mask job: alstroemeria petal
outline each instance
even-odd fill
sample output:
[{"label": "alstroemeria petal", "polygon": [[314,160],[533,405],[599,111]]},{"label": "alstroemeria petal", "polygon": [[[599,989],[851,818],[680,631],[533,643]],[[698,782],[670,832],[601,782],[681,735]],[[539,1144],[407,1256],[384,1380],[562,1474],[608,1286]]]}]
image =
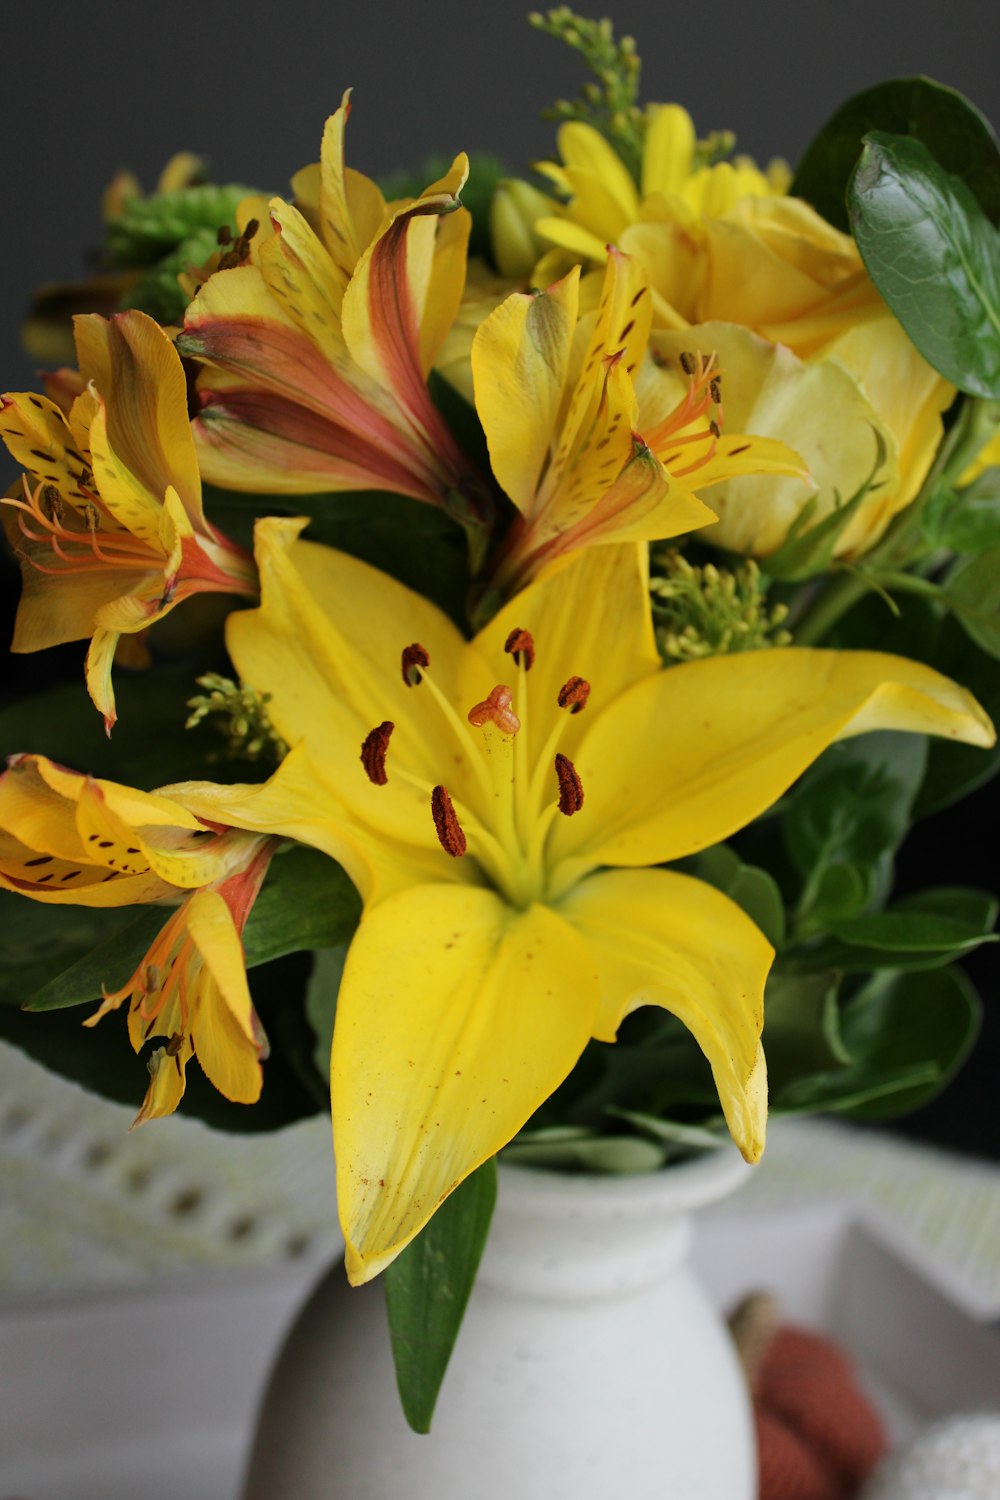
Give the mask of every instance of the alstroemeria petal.
[{"label": "alstroemeria petal", "polygon": [[680,664],[635,685],[610,713],[597,716],[579,746],[574,762],[586,789],[586,806],[576,817],[559,819],[549,843],[552,860],[561,862],[553,883],[562,891],[588,869],[600,865],[647,866],[675,859],[723,840],[758,816],[835,740],[879,728],[939,735],[977,745],[993,744],[993,726],[969,692],[921,663],[878,653],[781,648],[718,657]]},{"label": "alstroemeria petal", "polygon": [[489,444],[491,466],[500,485],[523,515],[531,516],[563,398],[578,311],[579,267],[568,276],[539,294],[515,293],[503,301],[480,325],[472,344],[472,366],[476,404]]},{"label": "alstroemeria petal", "polygon": [[192,1030],[195,1053],[208,1079],[220,1093],[234,1102],[253,1103],[260,1095],[262,1083],[258,1030],[248,986],[242,945],[226,902],[217,891],[198,891],[187,903],[186,926],[204,964],[197,981],[200,989]]},{"label": "alstroemeria petal", "polygon": [[710,1063],[730,1132],[748,1162],[758,1160],[763,1150],[767,1108],[766,1069],[760,1043],[765,982],[774,950],[749,918],[729,898],[702,882],[666,870],[605,871],[587,878],[559,903],[559,912],[581,932],[597,959],[601,978],[601,1019],[596,1035],[611,1042],[623,1018],[641,1005],[656,1004],[676,1015],[691,1032]]},{"label": "alstroemeria petal", "polygon": [[[119,481],[135,493],[144,492],[158,504],[169,485],[174,487],[194,527],[204,529],[199,470],[188,419],[186,382],[181,362],[166,333],[148,315],[132,309],[106,320],[96,315],[80,315],[74,322],[82,375],[95,384],[106,410],[106,439],[110,461]],[[114,510],[113,497],[106,497],[100,481],[102,496]],[[90,445],[94,449],[93,426]]]},{"label": "alstroemeria petal", "polygon": [[517,911],[486,889],[428,886],[406,890],[373,908],[364,918],[350,950],[339,995],[331,1074],[334,1139],[338,1160],[338,1200],[347,1246],[347,1274],[358,1284],[381,1271],[420,1230],[446,1196],[472,1171],[506,1144],[570,1071],[591,1035],[597,1012],[598,980],[591,953],[566,922],[544,906]]},{"label": "alstroemeria petal", "polygon": [[650,107],[643,147],[641,192],[644,199],[655,193],[672,194],[680,192],[690,173],[696,140],[694,124],[689,113],[681,105],[669,104]]},{"label": "alstroemeria petal", "polygon": [[0,436],[14,460],[38,480],[52,485],[81,507],[87,502],[87,496],[81,487],[81,480],[88,477],[89,464],[74,445],[75,439],[66,418],[57,406],[47,398],[31,393],[11,393],[0,397]]},{"label": "alstroemeria petal", "polygon": [[[735,551],[766,555],[782,543],[790,525],[814,492],[817,497],[816,522],[822,519],[840,501],[847,500],[871,477],[881,435],[887,455],[878,476],[881,485],[864,501],[842,537],[839,550],[848,549],[851,538],[865,534],[871,519],[898,487],[893,435],[856,378],[835,359],[805,364],[789,351],[733,324],[710,323],[679,333],[656,333],[653,340],[657,354],[670,363],[657,369],[647,362],[640,394],[640,410],[652,409],[679,393],[680,377],[668,372],[683,349],[718,355],[725,401],[726,429],[717,457],[690,478],[697,488],[712,485],[704,500],[721,517],[719,527],[706,539]],[[757,463],[763,438],[791,444],[801,456],[809,477],[804,479],[802,467]],[[732,446],[747,449],[734,456]],[[773,468],[788,477],[774,478]]]},{"label": "alstroemeria petal", "polygon": [[571,121],[561,125],[557,133],[557,142],[560,155],[568,167],[585,171],[599,181],[612,196],[627,221],[637,218],[639,202],[638,192],[630,173],[614,149],[595,128],[583,122]]}]

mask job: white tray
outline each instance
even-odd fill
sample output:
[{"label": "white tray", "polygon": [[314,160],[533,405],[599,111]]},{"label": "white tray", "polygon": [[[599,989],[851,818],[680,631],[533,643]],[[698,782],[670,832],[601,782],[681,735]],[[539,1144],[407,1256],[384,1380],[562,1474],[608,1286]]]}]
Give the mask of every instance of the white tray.
[{"label": "white tray", "polygon": [[[0,1500],[218,1500],[238,1500],[242,1468],[260,1393],[282,1333],[322,1267],[314,1262],[290,1272],[239,1273],[190,1286],[0,1309]],[[768,1289],[778,1294],[786,1318],[829,1330],[853,1355],[896,1440],[935,1417],[963,1410],[1000,1409],[1000,1335],[975,1320],[913,1263],[906,1247],[892,1247],[844,1208],[743,1214],[728,1208],[705,1217],[697,1229],[695,1255],[707,1286],[721,1307],[728,1308],[749,1290]]]}]

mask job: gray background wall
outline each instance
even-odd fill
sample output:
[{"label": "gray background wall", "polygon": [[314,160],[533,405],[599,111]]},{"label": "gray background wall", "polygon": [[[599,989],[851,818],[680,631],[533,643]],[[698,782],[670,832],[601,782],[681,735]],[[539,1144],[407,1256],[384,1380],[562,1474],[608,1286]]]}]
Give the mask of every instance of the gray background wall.
[{"label": "gray background wall", "polygon": [[[0,31],[3,139],[0,167],[5,222],[0,241],[0,390],[29,382],[32,366],[17,350],[16,331],[26,299],[37,282],[77,272],[83,248],[97,239],[99,193],[116,168],[129,165],[151,187],[165,159],[182,147],[208,155],[218,180],[246,180],[280,191],[293,170],[316,157],[322,123],[349,84],[356,89],[349,148],[352,163],[373,173],[416,162],[428,151],[499,148],[516,167],[550,150],[553,129],[538,114],[555,96],[574,93],[583,75],[571,53],[526,27],[527,3],[439,0],[432,4],[390,0],[216,0],[194,5],[175,0],[22,1],[5,5]],[[578,0],[578,8],[597,14],[612,10],[618,30],[635,34],[643,57],[645,98],[685,102],[701,130],[732,127],[744,148],[764,157],[781,152],[793,160],[828,114],[847,94],[887,76],[924,71],[967,92],[989,114],[1000,115],[998,48],[988,0],[839,0],[835,3],[630,0]]]}]

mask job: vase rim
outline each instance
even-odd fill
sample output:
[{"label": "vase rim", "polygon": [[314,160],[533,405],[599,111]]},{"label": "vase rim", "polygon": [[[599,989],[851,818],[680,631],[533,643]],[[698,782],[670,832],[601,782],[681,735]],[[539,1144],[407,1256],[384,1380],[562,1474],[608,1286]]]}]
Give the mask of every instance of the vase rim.
[{"label": "vase rim", "polygon": [[689,1211],[723,1198],[747,1180],[754,1169],[746,1163],[733,1145],[727,1144],[653,1171],[622,1174],[570,1173],[500,1160],[501,1184],[506,1209],[522,1206],[533,1214],[545,1214],[547,1208],[556,1216],[572,1208],[598,1213],[605,1210],[622,1215]]}]

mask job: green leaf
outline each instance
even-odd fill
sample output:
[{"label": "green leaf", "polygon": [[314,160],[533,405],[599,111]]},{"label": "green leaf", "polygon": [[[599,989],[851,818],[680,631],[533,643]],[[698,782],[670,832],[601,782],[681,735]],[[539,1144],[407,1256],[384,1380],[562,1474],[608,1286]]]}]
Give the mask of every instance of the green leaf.
[{"label": "green leaf", "polygon": [[[262,1099],[250,1106],[231,1103],[215,1090],[202,1073],[196,1059],[187,1066],[187,1087],[179,1111],[223,1131],[254,1133],[280,1129],[325,1107],[327,1089],[320,1078],[307,1086],[294,1022],[302,1016],[301,997],[309,967],[308,955],[291,955],[254,970],[250,980],[252,998],[275,1048],[265,1064]],[[147,1082],[143,1060],[132,1051],[123,1015],[109,1015],[94,1029],[83,1029],[80,1013],[62,1009],[40,1016],[9,1006],[0,1006],[0,1038],[16,1047],[43,1066],[97,1094],[138,1110]]]},{"label": "green leaf", "polygon": [[[52,977],[54,971],[74,965],[93,950],[113,943],[136,919],[135,908],[99,909],[71,906],[50,906],[10,892],[0,891],[0,949],[4,957],[0,979],[0,1004],[21,1007]],[[100,980],[82,999],[92,1000],[100,996]]]},{"label": "green leaf", "polygon": [[960,93],[925,77],[917,76],[886,81],[855,95],[836,110],[807,148],[799,164],[790,192],[809,201],[826,220],[843,230],[850,228],[844,197],[866,135],[876,130],[910,136],[923,143],[946,169],[962,178],[975,194],[984,212],[993,221],[1000,219],[1000,152],[991,125],[975,106]]},{"label": "green leaf", "polygon": [[[46,755],[79,771],[148,790],[172,781],[205,778],[205,740],[183,727],[188,716],[187,700],[197,691],[193,678],[201,667],[158,667],[135,673],[115,671],[115,688],[120,718],[110,738],[105,735],[102,719],[86,694],[81,667],[80,680],[56,683],[38,694],[7,703],[0,710],[0,741],[5,753],[26,752]],[[260,767],[234,760],[210,767],[213,780],[259,779],[263,774]]]},{"label": "green leaf", "polygon": [[940,967],[988,942],[998,940],[992,930],[997,917],[997,901],[990,893],[962,887],[924,890],[898,902],[888,910],[829,923],[832,939],[805,953],[803,962],[834,966],[846,972],[865,972],[882,967],[908,971]]},{"label": "green leaf", "polygon": [[948,575],[942,596],[954,613],[959,623],[972,640],[992,657],[1000,657],[1000,545],[962,562]]},{"label": "green leaf", "polygon": [[[244,930],[244,951],[248,969],[289,953],[346,944],[355,929],[360,912],[360,900],[344,872],[331,859],[315,850],[297,847],[276,856]],[[116,989],[132,974],[170,913],[164,906],[126,908],[104,941],[94,941],[94,928],[77,920],[79,936],[71,951],[66,945],[56,954],[47,953],[44,963],[45,980],[23,995],[24,1008],[35,1012],[60,1009],[99,999],[102,988]],[[32,918],[37,932],[74,930],[61,915],[66,908],[42,907],[45,916]],[[7,921],[17,931],[19,913],[13,910]],[[43,905],[12,896],[19,907]],[[52,971],[61,960],[65,966]]]},{"label": "green leaf", "polygon": [[843,1036],[855,1060],[851,1067],[860,1073],[888,1067],[933,1070],[933,1076],[923,1082],[852,1107],[849,1112],[859,1119],[886,1119],[923,1105],[942,1089],[966,1059],[977,1037],[981,1020],[981,1003],[975,989],[959,967],[875,979],[851,1002],[842,1019]]},{"label": "green leaf", "polygon": [[315,953],[312,973],[307,987],[305,1001],[306,1017],[315,1035],[313,1055],[317,1069],[325,1075],[329,1072],[336,1008],[347,952],[345,944],[321,949]]},{"label": "green leaf", "polygon": [[361,905],[357,892],[340,866],[319,851],[298,846],[274,857],[264,885],[251,912],[244,934],[244,946],[248,967],[257,965],[279,956],[301,950],[344,946],[351,940],[360,917]]},{"label": "green leaf", "polygon": [[920,785],[926,761],[926,741],[923,736],[882,731],[840,742],[829,747],[800,781],[786,811],[783,826],[786,844],[795,864],[803,874],[809,875],[819,861],[845,860],[867,863],[898,846],[908,829],[911,804]]},{"label": "green leaf", "polygon": [[[934,739],[929,743],[927,768],[923,784],[914,808],[915,817],[923,817],[951,805],[990,780],[1000,769],[1000,742],[989,749],[958,744],[944,739]],[[994,658],[975,648],[953,617],[944,621],[938,644],[933,654],[926,659],[940,671],[956,680],[973,693],[994,722],[1000,722],[1000,675]]]},{"label": "green leaf", "polygon": [[774,878],[765,870],[743,863],[733,850],[723,843],[703,851],[678,865],[727,895],[751,918],[775,947],[780,947],[785,934],[785,912],[780,890]]},{"label": "green leaf", "polygon": [[406,1420],[415,1432],[429,1433],[434,1408],[478,1269],[494,1209],[497,1189],[496,1161],[492,1158],[461,1183],[439,1208],[420,1234],[408,1245],[383,1273],[390,1334],[398,1387]]},{"label": "green leaf", "polygon": [[793,582],[812,577],[829,569],[833,560],[837,542],[865,498],[882,485],[877,477],[885,462],[887,454],[885,442],[880,431],[873,427],[874,461],[868,478],[846,502],[838,499],[834,509],[815,525],[809,525],[818,503],[816,496],[810,499],[793,521],[780,547],[763,561],[762,570],[769,577],[785,582]]},{"label": "green leaf", "polygon": [[461,629],[466,627],[466,602],[469,586],[466,542],[462,528],[439,507],[423,504],[403,496],[379,492],[343,492],[309,495],[256,495],[223,491],[206,486],[205,507],[210,519],[235,540],[249,546],[255,518],[265,515],[308,515],[312,518],[305,537],[342,550],[380,569],[438,605]]},{"label": "green leaf", "polygon": [[613,1175],[626,1175],[656,1170],[663,1165],[668,1153],[663,1145],[631,1135],[602,1135],[590,1129],[551,1127],[532,1134],[520,1136],[503,1150],[505,1161],[543,1169]]},{"label": "green leaf", "polygon": [[765,993],[763,1042],[772,1092],[780,1090],[784,1084],[804,1075],[847,1064],[850,1059],[840,1035],[837,999],[840,975],[829,971],[794,975],[777,969],[769,976]]},{"label": "green leaf", "polygon": [[983,473],[975,483],[958,493],[947,488],[936,490],[922,509],[920,519],[923,539],[932,550],[943,548],[960,553],[979,553],[991,548],[1000,548],[1000,469],[992,468]]},{"label": "green leaf", "polygon": [[964,182],[944,169],[918,140],[875,132],[869,135],[849,188],[848,199],[852,231],[872,281],[927,362],[963,391],[988,398],[1000,397],[1000,236]]}]

